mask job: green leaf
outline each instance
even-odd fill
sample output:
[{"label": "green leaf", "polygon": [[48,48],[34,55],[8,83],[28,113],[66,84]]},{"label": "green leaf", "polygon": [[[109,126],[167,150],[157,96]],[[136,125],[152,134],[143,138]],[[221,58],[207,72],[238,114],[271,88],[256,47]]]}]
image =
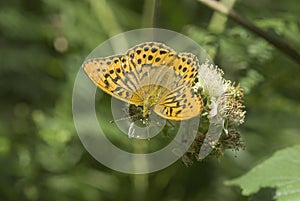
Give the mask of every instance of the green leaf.
[{"label": "green leaf", "polygon": [[280,201],[300,201],[300,145],[296,146],[290,147],[276,152],[273,156],[262,163],[258,165],[244,175],[240,177],[226,182],[225,185],[239,185],[242,189],[242,194],[248,196],[256,192],[261,188],[269,187],[276,188],[275,200]]}]

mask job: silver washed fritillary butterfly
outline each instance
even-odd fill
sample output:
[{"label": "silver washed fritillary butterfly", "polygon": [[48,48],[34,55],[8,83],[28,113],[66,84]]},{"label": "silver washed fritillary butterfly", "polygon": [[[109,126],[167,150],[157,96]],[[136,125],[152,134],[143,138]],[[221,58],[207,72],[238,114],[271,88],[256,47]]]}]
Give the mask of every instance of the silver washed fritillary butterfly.
[{"label": "silver washed fritillary butterfly", "polygon": [[101,58],[90,59],[83,64],[83,69],[91,80],[102,90],[116,98],[133,105],[140,106],[143,108],[143,116],[146,117],[152,110],[157,114],[164,118],[171,120],[187,120],[200,114],[203,107],[200,95],[195,92],[193,88],[197,76],[198,60],[195,55],[188,53],[177,53],[169,47],[161,43],[155,42],[146,42],[129,49],[125,55],[118,55]]}]

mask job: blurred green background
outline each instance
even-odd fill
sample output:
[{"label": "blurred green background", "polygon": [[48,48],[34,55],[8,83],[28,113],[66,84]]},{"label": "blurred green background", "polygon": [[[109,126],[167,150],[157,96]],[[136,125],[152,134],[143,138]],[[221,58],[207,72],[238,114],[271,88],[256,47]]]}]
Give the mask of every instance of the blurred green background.
[{"label": "blurred green background", "polygon": [[[211,201],[226,200],[248,200],[252,198],[241,196],[238,188],[225,186],[223,182],[241,175],[279,149],[300,143],[300,66],[295,62],[268,43],[230,20],[221,19],[211,10],[196,0],[161,0],[155,16],[156,27],[169,29],[189,36],[206,49],[216,64],[224,70],[226,78],[241,84],[245,91],[245,104],[247,108],[246,122],[239,128],[246,146],[245,150],[238,152],[227,151],[220,160],[212,159],[194,163],[191,167],[185,167],[180,160],[164,170],[146,175],[130,175],[116,172],[103,166],[91,157],[81,144],[73,124],[71,107],[73,82],[78,71],[86,56],[99,44],[117,33],[150,26],[152,18],[151,10],[153,0],[88,0],[82,1],[60,0],[11,0],[0,2],[0,127],[0,201],[31,201],[40,200],[47,201],[56,200],[60,201],[83,200],[95,201],[104,200],[159,200],[168,201],[191,200]],[[300,47],[300,9],[298,0],[281,1],[261,0],[239,0],[234,2],[234,10],[271,34],[277,36],[299,51]]]}]

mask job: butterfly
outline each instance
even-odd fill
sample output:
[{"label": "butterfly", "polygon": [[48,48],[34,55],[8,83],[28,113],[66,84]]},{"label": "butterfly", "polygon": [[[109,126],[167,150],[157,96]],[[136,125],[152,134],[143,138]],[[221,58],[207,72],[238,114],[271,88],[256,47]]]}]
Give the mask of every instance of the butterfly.
[{"label": "butterfly", "polygon": [[131,48],[123,55],[116,55],[107,57],[90,59],[83,63],[82,68],[88,76],[98,88],[114,97],[127,103],[138,107],[142,107],[142,116],[146,117],[153,111],[160,116],[169,120],[185,120],[195,117],[201,113],[203,106],[201,97],[193,88],[197,79],[197,71],[199,64],[197,57],[190,53],[177,53],[172,49],[162,43],[156,42],[145,42]]}]

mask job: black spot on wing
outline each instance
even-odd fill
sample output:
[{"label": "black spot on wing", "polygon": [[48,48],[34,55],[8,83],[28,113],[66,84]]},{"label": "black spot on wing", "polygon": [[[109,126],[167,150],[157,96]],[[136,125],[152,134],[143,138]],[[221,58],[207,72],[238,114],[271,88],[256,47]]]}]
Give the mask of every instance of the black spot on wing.
[{"label": "black spot on wing", "polygon": [[157,48],[153,47],[152,49],[151,47],[151,52],[154,53],[158,50]]},{"label": "black spot on wing", "polygon": [[168,52],[164,50],[160,50],[159,54],[160,53],[162,55],[167,53]]},{"label": "black spot on wing", "polygon": [[183,111],[181,110],[177,110],[179,111],[176,111],[175,115],[177,116],[178,115]]}]

